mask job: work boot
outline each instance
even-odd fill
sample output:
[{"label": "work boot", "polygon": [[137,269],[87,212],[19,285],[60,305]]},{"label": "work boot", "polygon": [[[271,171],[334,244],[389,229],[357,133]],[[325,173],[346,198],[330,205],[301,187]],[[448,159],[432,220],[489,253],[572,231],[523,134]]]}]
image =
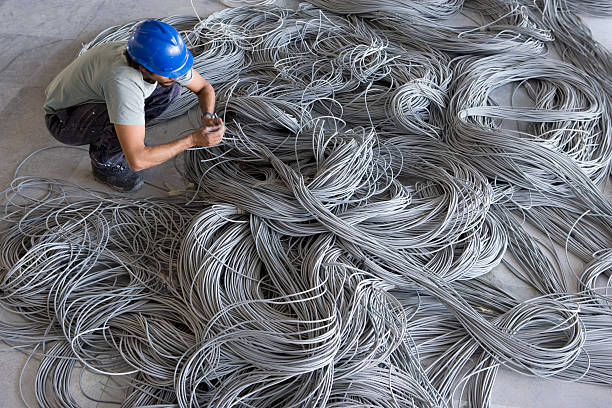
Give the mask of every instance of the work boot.
[{"label": "work boot", "polygon": [[131,169],[124,158],[123,160],[116,164],[104,164],[91,160],[93,175],[97,180],[110,186],[114,189],[121,192],[134,192],[141,188],[143,184],[143,177],[139,174]]}]

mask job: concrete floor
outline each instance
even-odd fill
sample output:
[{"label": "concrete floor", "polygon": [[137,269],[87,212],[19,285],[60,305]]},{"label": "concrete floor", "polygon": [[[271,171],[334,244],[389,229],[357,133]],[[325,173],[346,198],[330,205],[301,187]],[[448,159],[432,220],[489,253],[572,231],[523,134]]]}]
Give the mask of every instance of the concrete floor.
[{"label": "concrete floor", "polygon": [[[45,129],[42,107],[45,87],[56,74],[73,59],[84,42],[89,41],[104,28],[136,19],[173,15],[194,14],[190,0],[152,0],[146,1],[94,0],[48,0],[43,2],[31,0],[0,0],[0,137],[1,143],[0,178],[0,190],[8,186],[19,163],[29,154],[37,149],[58,144]],[[502,370],[495,386],[493,396],[494,407],[591,408],[612,407],[612,387],[600,387],[530,378]],[[102,190],[106,189],[94,181],[90,174],[89,159],[85,151],[63,148],[40,152],[22,167],[20,174],[49,176],[68,180]],[[23,408],[19,390],[19,378],[26,356],[0,345],[0,364],[4,373],[0,378],[0,408]],[[154,143],[169,140],[190,126],[186,118],[182,117],[149,130],[146,141]],[[160,186],[166,181],[179,187],[183,184],[171,161],[163,165],[144,171],[147,182]],[[612,20],[589,18],[587,22],[595,35],[608,49],[612,49]],[[210,0],[195,0],[193,4],[201,17],[225,7],[221,2]],[[34,369],[27,369],[23,379],[23,395],[35,407],[32,385]],[[85,375],[82,386],[94,396],[99,396],[101,379]],[[138,195],[164,194],[160,190],[147,184]],[[90,403],[83,404],[88,407],[102,407],[111,405]],[[8,319],[7,315],[0,312],[0,320]]]}]

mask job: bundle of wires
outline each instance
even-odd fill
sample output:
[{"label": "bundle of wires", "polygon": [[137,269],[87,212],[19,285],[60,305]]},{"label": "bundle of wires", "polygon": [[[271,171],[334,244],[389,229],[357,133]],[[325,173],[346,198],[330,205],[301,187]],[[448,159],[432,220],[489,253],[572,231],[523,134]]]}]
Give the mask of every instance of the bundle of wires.
[{"label": "bundle of wires", "polygon": [[[190,150],[185,154],[185,179],[196,187],[179,196],[138,199],[101,193],[57,180],[19,176],[4,193],[0,233],[0,305],[19,319],[0,323],[0,339],[40,361],[33,389],[41,407],[78,407],[71,379],[78,369],[108,376],[125,395],[114,403],[127,407],[345,407],[447,407],[461,396],[472,406],[487,406],[501,366],[528,375],[610,385],[612,369],[610,282],[612,235],[612,206],[601,190],[611,168],[610,78],[596,78],[597,72],[612,72],[610,53],[595,43],[575,12],[609,12],[611,5],[554,0],[356,1],[312,1],[292,10],[262,4],[223,10],[208,17],[166,17],[183,35],[194,56],[194,67],[217,89],[217,110],[227,128],[222,144]],[[501,264],[533,290],[529,296],[505,290],[494,283]],[[82,49],[127,38],[138,21],[107,29]],[[187,92],[159,120],[186,114],[198,102]],[[553,245],[587,263],[573,278]],[[445,19],[462,12],[474,25],[452,25]],[[561,62],[544,55],[548,47],[563,50]],[[513,94],[508,104],[496,101],[501,88]],[[531,102],[521,107],[513,102],[521,94]],[[188,115],[194,128],[200,127],[198,115]]]}]

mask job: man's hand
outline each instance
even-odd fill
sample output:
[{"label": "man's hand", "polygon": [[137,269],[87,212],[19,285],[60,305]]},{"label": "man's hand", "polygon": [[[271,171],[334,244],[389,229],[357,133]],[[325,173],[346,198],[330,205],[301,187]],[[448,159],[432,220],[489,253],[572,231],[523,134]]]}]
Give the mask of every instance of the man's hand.
[{"label": "man's hand", "polygon": [[218,117],[214,118],[208,115],[203,115],[202,120],[203,127],[216,127],[221,126],[223,125],[223,121],[220,117],[219,119]]},{"label": "man's hand", "polygon": [[217,145],[221,141],[225,131],[225,127],[221,118],[216,118],[205,117],[203,120],[203,127],[192,133],[194,143],[199,146],[212,146]]}]

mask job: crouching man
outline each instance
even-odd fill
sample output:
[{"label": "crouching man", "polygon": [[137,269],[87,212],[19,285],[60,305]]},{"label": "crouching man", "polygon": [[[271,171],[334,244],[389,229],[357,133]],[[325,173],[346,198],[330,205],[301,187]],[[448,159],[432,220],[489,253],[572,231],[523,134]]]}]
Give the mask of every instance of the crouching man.
[{"label": "crouching man", "polygon": [[[96,179],[122,192],[134,192],[143,185],[143,178],[138,172],[166,161],[187,149],[196,146],[211,146],[220,143],[225,130],[223,121],[215,115],[215,93],[211,85],[193,69],[193,57],[178,32],[170,25],[154,20],[148,20],[138,25],[127,42],[112,42],[99,45],[83,53],[64,69],[47,87],[44,107],[47,128],[58,141],[70,145],[88,145],[93,174]],[[202,114],[202,128],[186,136],[168,143],[151,146],[145,145],[145,124],[161,115],[180,94],[182,86],[197,94]]]}]

